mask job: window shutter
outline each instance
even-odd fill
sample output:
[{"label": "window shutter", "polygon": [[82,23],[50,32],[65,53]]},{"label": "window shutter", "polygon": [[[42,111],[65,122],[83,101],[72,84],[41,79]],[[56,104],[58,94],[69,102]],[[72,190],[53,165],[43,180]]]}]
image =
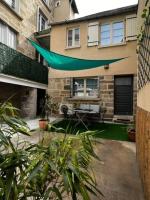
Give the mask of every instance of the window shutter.
[{"label": "window shutter", "polygon": [[98,45],[99,41],[98,43],[99,40],[99,36],[98,38],[99,35],[98,33],[99,31],[99,23],[97,22],[93,22],[95,23],[89,23],[88,28],[88,46],[93,46]]},{"label": "window shutter", "polygon": [[137,38],[137,19],[136,15],[129,15],[127,16],[126,17],[126,41],[136,40]]}]

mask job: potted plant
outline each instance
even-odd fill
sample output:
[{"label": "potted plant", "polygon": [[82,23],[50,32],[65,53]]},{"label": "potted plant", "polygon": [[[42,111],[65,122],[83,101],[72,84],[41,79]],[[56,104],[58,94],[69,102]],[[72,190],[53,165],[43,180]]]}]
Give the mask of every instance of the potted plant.
[{"label": "potted plant", "polygon": [[54,111],[55,113],[57,109],[58,111],[58,105],[55,101],[54,103],[54,99],[50,96],[47,94],[46,93],[44,100],[43,98],[42,107],[42,117],[39,121],[39,125],[40,129],[45,130],[46,130],[50,119],[50,115],[51,116]]},{"label": "potted plant", "polygon": [[129,141],[134,142],[136,141],[136,131],[134,123],[133,125],[131,125],[129,126],[127,131],[128,133],[128,137]]}]

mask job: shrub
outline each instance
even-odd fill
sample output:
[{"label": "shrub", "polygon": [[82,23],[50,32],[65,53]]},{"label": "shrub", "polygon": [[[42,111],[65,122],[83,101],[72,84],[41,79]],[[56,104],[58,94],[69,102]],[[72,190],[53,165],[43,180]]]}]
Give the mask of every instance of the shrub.
[{"label": "shrub", "polygon": [[13,107],[10,103],[7,102],[0,105],[0,119],[1,123],[0,132],[0,150],[1,148],[0,157],[0,199],[9,200],[22,200],[31,199],[40,200],[54,199],[52,200],[62,199],[68,196],[75,200],[80,196],[85,200],[90,200],[89,192],[95,195],[102,195],[100,191],[97,189],[95,180],[92,176],[89,164],[93,157],[98,158],[95,154],[91,143],[89,134],[88,132],[80,134],[75,137],[67,137],[65,134],[63,138],[56,138],[52,140],[46,146],[43,139],[39,144],[29,144],[27,145],[23,142],[13,143],[11,138],[15,134],[21,133],[29,136],[29,130],[25,122],[24,122],[16,115],[17,109]]}]

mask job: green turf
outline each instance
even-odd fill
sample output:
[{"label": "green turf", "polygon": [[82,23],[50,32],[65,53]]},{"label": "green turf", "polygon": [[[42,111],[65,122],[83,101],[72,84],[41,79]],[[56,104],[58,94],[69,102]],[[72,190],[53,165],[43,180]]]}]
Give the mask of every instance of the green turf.
[{"label": "green turf", "polygon": [[[127,129],[127,125],[118,124],[102,123],[93,123],[92,121],[92,124],[88,126],[88,129],[92,131],[96,131],[95,136],[95,137],[99,138],[110,139],[115,140],[128,141]],[[86,131],[85,127],[81,124],[80,124],[77,126],[75,126],[76,122],[74,121],[64,120],[60,122],[59,121],[56,125],[55,123],[55,127],[60,128],[66,129],[65,130],[65,132],[69,134],[76,134],[79,130],[79,132],[83,132]],[[58,130],[58,132],[63,132],[62,130]],[[53,131],[55,131],[54,129]]]}]

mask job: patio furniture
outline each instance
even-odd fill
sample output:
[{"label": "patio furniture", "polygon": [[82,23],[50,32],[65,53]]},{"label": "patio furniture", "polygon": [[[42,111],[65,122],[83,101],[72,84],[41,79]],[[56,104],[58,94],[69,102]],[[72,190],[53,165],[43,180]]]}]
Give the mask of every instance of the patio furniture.
[{"label": "patio furniture", "polygon": [[[75,109],[74,108],[75,115],[78,120],[78,122],[74,125],[76,126],[80,124],[81,122],[88,131],[87,123],[88,124],[89,124],[91,117],[95,115],[98,117],[99,120],[101,117],[100,109],[100,105],[84,104],[80,104],[80,107]],[[84,122],[86,121],[86,124]]]}]

